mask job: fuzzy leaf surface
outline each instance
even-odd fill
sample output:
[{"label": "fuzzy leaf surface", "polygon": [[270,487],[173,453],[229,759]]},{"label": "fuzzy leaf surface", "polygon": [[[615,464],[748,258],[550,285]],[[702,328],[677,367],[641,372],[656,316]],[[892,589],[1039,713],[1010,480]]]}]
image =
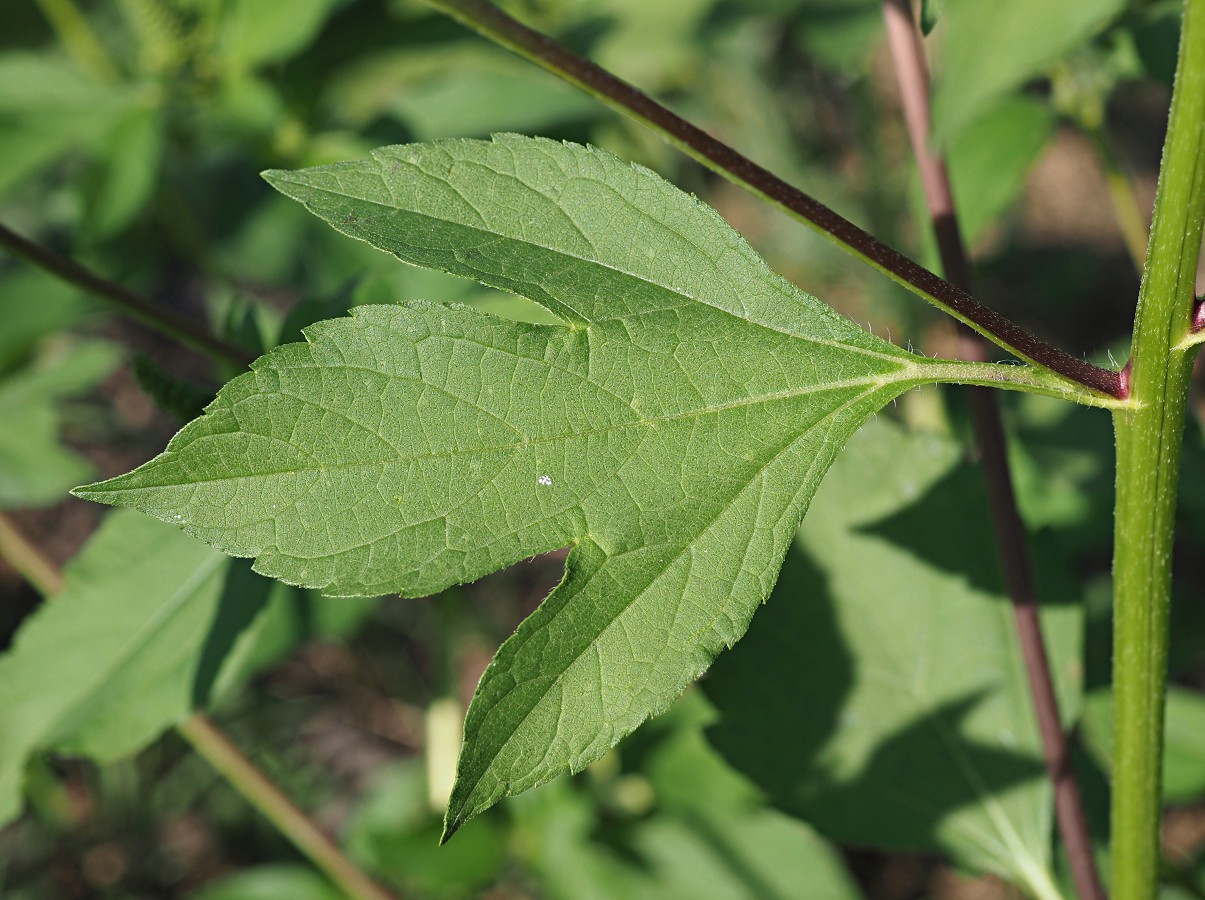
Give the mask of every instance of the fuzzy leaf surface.
[{"label": "fuzzy leaf surface", "polygon": [[846,439],[881,406],[913,385],[943,378],[1000,378],[998,368],[924,360],[874,337],[775,274],[715,212],[648,172],[593,149],[505,135],[490,142],[462,141],[384,148],[367,160],[265,176],[336,228],[416,265],[439,269],[536,300],[566,324],[536,325],[505,321],[471,309],[418,303],[364,307],[306,330],[307,343],[277,348],[224,388],[204,415],[181,430],[164,453],[135,471],[77,492],[91,499],[143,509],[234,555],[256,557],[256,571],[338,595],[426,595],[555,548],[572,546],[563,583],[499,650],[470,709],[447,832],[500,799],[586,765],[671,701],[743,632],[775,581],[781,560],[823,474]]}]

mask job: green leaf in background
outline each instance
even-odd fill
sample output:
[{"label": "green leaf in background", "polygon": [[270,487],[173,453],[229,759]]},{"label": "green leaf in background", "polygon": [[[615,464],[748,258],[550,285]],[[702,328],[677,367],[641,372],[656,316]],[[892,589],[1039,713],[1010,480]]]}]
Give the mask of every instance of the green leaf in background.
[{"label": "green leaf in background", "polygon": [[406,760],[381,773],[364,795],[364,802],[351,816],[344,830],[344,841],[348,854],[373,874],[386,879],[406,892],[445,897],[477,896],[496,876],[503,862],[506,838],[492,818],[482,816],[465,827],[457,840],[446,847],[438,846],[443,823],[429,804],[428,785],[421,760]]},{"label": "green leaf in background", "polygon": [[283,900],[346,900],[344,893],[338,890],[311,868],[305,865],[275,864],[246,869],[221,879],[187,895],[188,900]]},{"label": "green leaf in background", "polygon": [[967,243],[973,245],[996,220],[1014,204],[1023,189],[1027,175],[1054,133],[1054,117],[1048,105],[1032,98],[1018,96],[1007,98],[959,131],[951,141],[948,150],[949,167],[962,232]]},{"label": "green leaf in background", "polygon": [[141,213],[151,198],[157,181],[163,147],[163,111],[155,104],[147,103],[135,107],[115,124],[105,143],[89,186],[83,230],[89,241],[100,241],[122,231]]},{"label": "green leaf in background", "polygon": [[121,122],[139,94],[127,86],[110,86],[84,75],[69,60],[54,55],[15,51],[0,55],[0,161],[0,195],[21,182],[36,170],[54,161],[70,149],[91,148]]},{"label": "green leaf in background", "polygon": [[1205,892],[1205,861],[1198,856],[1193,860],[1188,860],[1173,867],[1169,866],[1162,875],[1166,883],[1160,885],[1158,900],[1198,900]]},{"label": "green leaf in background", "polygon": [[0,822],[7,822],[19,811],[22,773],[30,753],[54,749],[109,761],[134,752],[234,684],[227,662],[240,637],[273,596],[290,592],[252,574],[246,567],[173,528],[134,513],[120,512],[109,517],[65,571],[66,586],[23,624],[10,651],[0,657]]},{"label": "green leaf in background", "polygon": [[515,843],[523,859],[523,866],[537,877],[543,894],[552,900],[609,900],[620,897],[633,900],[660,900],[661,896],[642,867],[619,850],[596,838],[600,825],[601,811],[588,795],[567,780],[560,780],[537,791],[510,799],[505,806],[514,819]]},{"label": "green leaf in background", "polygon": [[698,35],[709,14],[718,5],[717,0],[679,0],[669,3],[640,0],[592,0],[583,6],[593,20],[578,21],[582,27],[602,25],[602,33],[590,50],[590,57],[600,65],[646,90],[659,91],[687,85],[696,77],[698,66],[708,63]]},{"label": "green leaf in background", "polygon": [[[947,153],[950,177],[955,196],[960,230],[966,243],[973,248],[1018,200],[1024,189],[1026,177],[1054,134],[1055,117],[1047,103],[1020,95],[1006,98],[958,132],[950,142]],[[931,227],[919,228],[922,246],[922,258],[930,268],[938,271],[940,260]],[[919,177],[914,177],[911,195],[912,211],[917,222],[928,222],[928,213]]]},{"label": "green leaf in background", "polygon": [[281,662],[301,644],[314,639],[338,639],[351,636],[360,628],[378,606],[380,598],[344,598],[335,604],[309,590],[272,591],[262,610],[233,641],[209,693],[213,703],[219,706],[236,695],[234,688],[244,683],[255,674]]},{"label": "green leaf in background", "polygon": [[144,354],[137,354],[132,358],[130,368],[139,385],[161,411],[171,414],[179,421],[187,421],[201,414],[206,406],[213,398],[213,392],[168,372]]},{"label": "green leaf in background", "polygon": [[1132,20],[1129,24],[1137,52],[1149,76],[1162,80],[1170,89],[1174,76],[1174,65],[1179,40],[1182,5],[1178,0],[1161,0],[1161,2],[1153,2],[1134,10]]},{"label": "green leaf in background", "polygon": [[[656,725],[655,735],[641,734],[641,744],[652,744],[630,754],[619,750],[625,770],[609,777],[591,769],[592,779],[558,783],[509,801],[506,808],[515,821],[515,838],[526,865],[537,874],[542,891],[555,900],[607,900],[619,897],[640,900],[670,900],[687,897],[709,900],[752,900],[805,896],[810,900],[856,900],[863,896],[846,870],[838,852],[804,824],[770,808],[749,781],[731,769],[705,741],[701,729],[715,717],[701,695],[688,693]],[[625,811],[618,799],[625,794],[646,797],[651,806],[641,812]],[[600,766],[619,761],[610,756]]]},{"label": "green leaf in background", "polygon": [[[980,473],[959,464],[960,447],[937,436],[907,433],[884,422],[873,422],[852,440],[817,496],[774,595],[740,646],[717,663],[703,687],[721,715],[708,737],[733,766],[751,777],[775,803],[839,842],[888,849],[946,853],[973,871],[995,871],[1042,898],[1056,897],[1050,859],[1052,800],[1009,603],[999,588]],[[1041,594],[1055,602],[1043,611],[1044,631],[1064,715],[1072,721],[1077,711],[1081,615],[1072,578],[1044,575]]]},{"label": "green leaf in background", "polygon": [[6,372],[27,358],[42,339],[59,329],[66,328],[89,313],[92,307],[74,287],[30,267],[22,267],[0,274],[0,312],[4,326],[0,331],[0,373]]},{"label": "green leaf in background", "polygon": [[920,25],[923,35],[927,35],[931,33],[937,25],[943,10],[945,0],[921,0],[920,21]]},{"label": "green leaf in background", "polygon": [[797,42],[808,55],[830,70],[849,78],[858,77],[868,72],[872,56],[882,44],[884,27],[881,3],[874,0],[840,0],[840,2],[809,2],[798,5],[798,22],[794,32]]},{"label": "green leaf in background", "polygon": [[0,483],[0,508],[28,508],[49,505],[60,501],[71,486],[94,472],[90,464],[63,446],[60,436],[60,403],[65,399],[85,392],[94,387],[114,369],[120,360],[120,353],[115,347],[97,342],[49,347],[26,366],[0,378]]},{"label": "green leaf in background", "polygon": [[542,131],[567,121],[584,120],[597,115],[598,107],[593,99],[552,75],[500,49],[475,43],[430,49],[412,48],[365,58],[346,70],[329,88],[324,103],[338,119],[359,132],[385,114],[402,122],[417,139],[454,136],[483,137],[502,129]]},{"label": "green leaf in background", "polygon": [[881,406],[914,385],[944,378],[1005,378],[1009,368],[928,360],[874,337],[775,274],[716,213],[648,172],[595,149],[505,135],[491,142],[453,141],[381,149],[369,160],[265,176],[338,229],[417,265],[445,270],[537,301],[567,322],[559,327],[514,323],[465,308],[413,303],[362,308],[307,330],[308,343],[277,348],[224,388],[204,416],[185,427],[161,455],[133,472],[77,491],[81,497],[142,509],[236,556],[254,556],[260,573],[342,595],[427,595],[552,549],[572,545],[563,583],[499,650],[470,709],[447,833],[504,797],[582,768],[671,701],[741,634],[770,589],[810,497],[844,441]]},{"label": "green leaf in background", "polygon": [[1126,0],[1081,0],[1053,3],[1042,0],[1012,0],[1006,3],[991,3],[978,0],[946,0],[934,39],[939,41],[935,62],[934,120],[937,135],[944,141],[953,137],[960,129],[982,114],[991,103],[1030,79],[1043,73],[1046,67],[1089,38],[1123,10]]},{"label": "green leaf in background", "polygon": [[329,17],[344,0],[293,0],[287,3],[262,2],[258,0],[229,0],[220,4],[213,4],[216,22],[220,33],[219,42],[225,61],[237,71],[288,59],[311,43]]},{"label": "green leaf in background", "polygon": [[[1194,802],[1205,795],[1205,695],[1173,684],[1168,690],[1166,713],[1166,730],[1164,751],[1163,788],[1165,802],[1174,804]],[[1107,772],[1110,768],[1112,741],[1112,692],[1105,689],[1092,692],[1086,697],[1082,727],[1085,743],[1097,763]]]},{"label": "green leaf in background", "polygon": [[796,897],[804,884],[808,900],[853,900],[862,896],[836,850],[803,823],[767,806],[764,797],[745,777],[734,771],[705,739],[703,730],[719,718],[698,693],[684,697],[673,712],[680,723],[670,735],[651,751],[641,767],[653,789],[661,815],[649,817],[635,828],[631,840],[634,852],[645,858],[649,870],[668,887],[667,896],[734,898]]}]

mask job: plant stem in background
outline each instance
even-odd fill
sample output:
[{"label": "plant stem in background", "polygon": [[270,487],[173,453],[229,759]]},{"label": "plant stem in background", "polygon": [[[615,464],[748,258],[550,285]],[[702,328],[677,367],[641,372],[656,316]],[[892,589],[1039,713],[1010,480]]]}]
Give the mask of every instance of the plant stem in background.
[{"label": "plant stem in background", "polygon": [[7,561],[20,575],[44,597],[48,597],[63,589],[63,578],[57,567],[52,563],[29,542],[25,538],[7,515],[0,513],[0,557]]},{"label": "plant stem in background", "polygon": [[[273,823],[284,836],[352,900],[396,900],[395,896],[372,881],[299,809],[244,755],[214,723],[199,712],[176,728],[199,755],[206,759],[247,802]],[[64,579],[58,568],[24,537],[7,516],[0,512],[0,555],[47,599],[64,588]]]},{"label": "plant stem in background", "polygon": [[1114,738],[1112,782],[1112,889],[1117,897],[1130,900],[1154,897],[1157,883],[1161,802],[1161,771],[1175,509],[1188,388],[1195,351],[1181,344],[1190,333],[1194,302],[1194,282],[1205,216],[1205,0],[1186,0],[1180,49],[1148,250],[1134,328],[1131,382],[1135,407],[1114,414],[1117,454],[1114,567]]},{"label": "plant stem in background", "polygon": [[1103,128],[1098,127],[1088,132],[1101,165],[1118,225],[1129,256],[1140,275],[1143,270],[1147,249],[1147,226],[1144,215],[1138,204],[1132,184],[1122,168]]},{"label": "plant stem in background", "polygon": [[216,337],[201,326],[155,304],[126,288],[102,277],[74,260],[33,242],[0,224],[0,245],[15,255],[59,278],[80,288],[157,331],[173,338],[219,361],[231,363],[240,368],[247,366],[254,358],[240,347]]},{"label": "plant stem in background", "polygon": [[886,245],[807,194],[789,184],[595,64],[575,54],[552,39],[516,21],[485,0],[425,0],[495,42],[536,63],[654,131],[706,167],[775,206],[1023,360],[1046,367],[1069,380],[1115,398],[1124,399],[1126,395],[1120,374],[1091,364],[1045,342],[976,301],[969,294]]},{"label": "plant stem in background", "polygon": [[117,79],[118,72],[110,57],[86,18],[71,0],[35,0],[68,52],[86,72],[107,82]]},{"label": "plant stem in background", "polygon": [[[1043,746],[1047,771],[1053,786],[1057,822],[1081,900],[1102,900],[1105,896],[1094,862],[1092,846],[1079,788],[1075,778],[1041,630],[1036,583],[1025,531],[1018,511],[1006,449],[1006,433],[995,393],[987,387],[966,387],[988,496],[997,552],[1013,611]],[[922,44],[909,0],[884,0],[883,11],[906,121],[945,275],[951,282],[968,291],[972,290],[971,268],[959,228],[945,160],[931,149],[930,82]],[[965,354],[981,357],[984,349],[977,335],[964,334]]]},{"label": "plant stem in background", "polygon": [[358,868],[257,768],[252,764],[208,718],[201,714],[197,714],[178,726],[179,733],[246,799],[307,857],[350,897],[356,900],[394,900],[394,895],[375,884]]}]

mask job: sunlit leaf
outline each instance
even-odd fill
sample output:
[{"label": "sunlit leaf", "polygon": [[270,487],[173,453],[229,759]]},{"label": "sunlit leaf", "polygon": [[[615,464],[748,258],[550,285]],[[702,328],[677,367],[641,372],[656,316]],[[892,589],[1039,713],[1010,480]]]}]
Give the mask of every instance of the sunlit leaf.
[{"label": "sunlit leaf", "polygon": [[566,324],[538,325],[505,321],[471,309],[419,303],[364,307],[306,330],[308,343],[277,348],[224,388],[204,416],[185,427],[161,455],[133,472],[78,491],[81,497],[142,509],[236,556],[256,557],[256,571],[338,595],[429,594],[548,550],[572,545],[563,583],[500,649],[470,709],[447,831],[506,796],[583,767],[669,703],[741,634],[774,583],[780,562],[818,483],[846,439],[881,406],[914,385],[940,379],[1003,379],[1016,369],[929,360],[877,339],[773,273],[716,213],[647,172],[594,149],[508,135],[490,142],[460,141],[385,148],[367,160],[266,177],[340,230],[413,263],[450,272],[537,300]]}]

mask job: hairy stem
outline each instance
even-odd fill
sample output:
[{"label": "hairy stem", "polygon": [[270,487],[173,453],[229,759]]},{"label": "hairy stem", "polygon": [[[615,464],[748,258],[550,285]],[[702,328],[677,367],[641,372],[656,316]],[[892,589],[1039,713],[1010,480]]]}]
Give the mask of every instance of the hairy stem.
[{"label": "hairy stem", "polygon": [[[253,806],[275,825],[285,837],[353,900],[395,900],[394,895],[375,884],[299,809],[248,759],[239,751],[214,723],[198,712],[178,727],[179,733]],[[26,539],[6,515],[0,513],[0,554],[47,599],[61,591],[65,583],[62,573],[39,549]]]},{"label": "hairy stem", "polygon": [[1126,397],[1120,374],[1091,364],[1049,344],[975,300],[963,290],[936,275],[882,242],[797,188],[789,184],[595,64],[575,54],[552,39],[519,23],[485,0],[425,0],[490,39],[545,68],[655,132],[710,169],[775,206],[1023,360],[1046,367],[1071,381],[1117,399]]},{"label": "hairy stem", "polygon": [[244,367],[254,358],[239,347],[214,336],[201,326],[155,304],[126,288],[106,279],[72,259],[57,253],[22,236],[0,224],[0,245],[16,256],[60,279],[76,286],[153,329],[204,353],[217,360]]},{"label": "hairy stem", "polygon": [[[1066,381],[1041,368],[1016,364],[924,358],[913,362],[913,373],[921,377],[917,384],[936,382],[1024,392],[1112,410],[1127,407],[1131,401],[1108,398],[1077,386],[1069,388]],[[973,352],[976,348],[968,347]]]},{"label": "hairy stem", "polygon": [[1194,303],[1194,281],[1205,216],[1205,0],[1186,0],[1179,57],[1146,262],[1136,315],[1131,366],[1133,408],[1116,411],[1117,467],[1114,566],[1114,732],[1112,822],[1112,887],[1116,896],[1129,900],[1155,897],[1158,875],[1161,774],[1174,520],[1188,387],[1195,351],[1183,344],[1190,334]]},{"label": "hairy stem", "polygon": [[[1044,751],[1047,772],[1053,786],[1056,817],[1080,900],[1102,900],[1105,896],[1093,858],[1091,840],[1062,722],[1041,629],[1036,584],[1030,550],[1017,506],[1006,450],[1006,434],[995,392],[987,387],[967,387],[967,391],[988,497],[997,552],[1014,615]],[[970,264],[961,236],[945,160],[932,150],[929,76],[919,32],[908,0],[884,0],[883,11],[906,121],[945,275],[951,282],[969,291],[972,285]],[[965,340],[970,355],[981,355],[984,349],[978,337],[967,333]]]}]

